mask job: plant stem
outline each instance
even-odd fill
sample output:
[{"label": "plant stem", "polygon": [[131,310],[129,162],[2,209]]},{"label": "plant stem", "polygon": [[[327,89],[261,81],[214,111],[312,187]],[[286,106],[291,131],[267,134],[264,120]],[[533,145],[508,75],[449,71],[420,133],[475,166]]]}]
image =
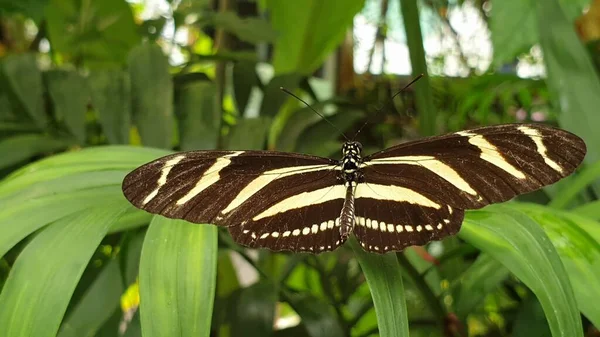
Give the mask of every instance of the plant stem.
[{"label": "plant stem", "polygon": [[421,74],[425,75],[421,80],[414,84],[416,101],[419,115],[419,130],[422,136],[428,136],[436,134],[436,114],[433,102],[433,97],[429,79],[427,75],[427,68],[419,19],[417,0],[400,0],[401,8],[401,14],[403,18],[410,55],[413,77]]}]

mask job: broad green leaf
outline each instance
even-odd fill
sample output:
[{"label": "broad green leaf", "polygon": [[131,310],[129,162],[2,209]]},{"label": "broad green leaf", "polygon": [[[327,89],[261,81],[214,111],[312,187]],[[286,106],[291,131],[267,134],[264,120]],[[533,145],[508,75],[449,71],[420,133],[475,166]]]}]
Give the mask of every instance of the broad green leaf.
[{"label": "broad green leaf", "polygon": [[544,312],[538,300],[535,297],[531,296],[522,302],[513,325],[512,337],[546,337],[551,335],[547,321],[544,316]]},{"label": "broad green leaf", "polygon": [[173,120],[173,82],[169,70],[169,63],[159,46],[150,44],[143,44],[133,49],[129,56],[129,70],[131,81],[131,87],[133,120],[138,129],[143,145],[162,148],[169,148],[172,142]]},{"label": "broad green leaf", "polygon": [[600,160],[595,162],[581,170],[576,176],[569,177],[569,184],[561,184],[562,189],[558,190],[549,204],[550,207],[555,208],[566,208],[577,195],[585,189],[589,185],[596,181],[600,181]]},{"label": "broad green leaf", "polygon": [[572,24],[563,12],[558,0],[549,0],[542,2],[536,2],[537,6],[538,29],[540,34],[540,40],[547,72],[547,83],[552,95],[553,103],[561,112],[559,118],[561,126],[577,134],[585,140],[588,150],[586,157],[586,163],[592,163],[600,160],[600,135],[597,131],[595,126],[600,124],[600,115],[596,112],[600,102],[600,96],[596,94],[600,91],[600,80],[597,72],[585,48],[579,39]]},{"label": "broad green leaf", "polygon": [[86,79],[74,71],[56,70],[52,70],[45,73],[45,79],[49,94],[54,106],[54,110],[57,120],[64,122],[70,132],[82,145],[86,139],[85,117],[90,100],[90,91]]},{"label": "broad green leaf", "polygon": [[178,220],[171,220],[159,216],[155,216],[145,237],[140,265],[140,304],[142,328],[144,337],[163,336],[209,336],[216,281],[217,239],[217,230],[216,226],[193,224]]},{"label": "broad green leaf", "polygon": [[0,141],[0,168],[10,167],[12,165],[20,163],[34,156],[56,151],[61,150],[73,144],[73,142],[66,139],[59,139],[46,135],[37,133],[35,134],[23,134],[17,135],[1,140]]},{"label": "broad green leaf", "polygon": [[271,42],[275,40],[276,35],[268,21],[258,18],[251,17],[247,18],[240,18],[235,12],[229,11],[214,13],[213,22],[215,26],[224,30],[234,35],[243,41],[255,44],[262,42]]},{"label": "broad green leaf", "polygon": [[239,115],[244,116],[249,99],[253,88],[260,85],[258,77],[256,73],[256,63],[248,61],[241,61],[233,64],[232,76],[234,97]]},{"label": "broad green leaf", "polygon": [[507,268],[487,254],[481,254],[469,268],[464,272],[460,278],[460,287],[457,289],[455,297],[455,309],[458,316],[464,319],[485,300],[486,295],[497,289],[501,284],[510,274]]},{"label": "broad green leaf", "polygon": [[300,76],[291,72],[290,74],[279,75],[272,78],[268,84],[263,88],[263,99],[259,110],[261,115],[269,117],[274,117],[279,111],[282,106],[289,97],[288,95],[281,91],[282,87],[292,91],[299,85]]},{"label": "broad green leaf", "polygon": [[275,316],[275,309],[277,298],[277,287],[271,283],[264,281],[260,281],[250,286],[243,288],[233,294],[231,304],[232,310],[228,316],[231,317],[231,336],[269,336],[272,334]]},{"label": "broad green leaf", "polygon": [[[291,152],[296,150],[300,135],[309,127],[322,119],[308,107],[303,107],[292,112],[285,122],[283,128],[279,134],[276,145],[276,150]],[[313,107],[318,111],[325,106],[322,104],[315,104]]]},{"label": "broad green leaf", "polygon": [[2,68],[7,83],[10,90],[31,119],[39,129],[43,129],[47,127],[48,121],[48,117],[44,109],[44,90],[41,73],[37,66],[36,59],[34,54],[16,54],[8,56],[1,61]]},{"label": "broad green leaf", "polygon": [[229,135],[229,136],[225,142],[225,149],[238,150],[242,149],[249,150],[261,150],[265,147],[267,135],[270,127],[270,118],[264,117],[258,117],[256,118],[247,118],[238,120],[237,124],[233,126]]},{"label": "broad green leaf", "polygon": [[354,238],[351,238],[350,244],[359,263],[369,286],[374,303],[380,335],[385,336],[409,337],[409,331],[406,303],[400,265],[395,254],[386,254],[382,255],[365,252]]},{"label": "broad green leaf", "polygon": [[48,1],[49,0],[22,0],[18,1],[10,0],[0,0],[0,13],[19,13],[31,18],[37,23],[41,21],[44,15],[44,9]]},{"label": "broad green leaf", "polygon": [[218,143],[218,139],[220,135],[221,117],[221,113],[216,108],[216,88],[214,83],[207,81],[195,81],[181,86],[177,96],[176,113],[179,125],[180,141],[180,145],[181,149],[186,150],[215,149]]},{"label": "broad green leaf", "polygon": [[[579,225],[588,222],[595,223],[575,214],[533,204],[518,204],[517,208],[525,212],[542,227],[552,242],[561,258],[572,285],[580,311],[591,321],[596,325],[600,325],[600,307],[588,299],[600,297],[600,242]],[[599,223],[595,222],[596,227],[600,227]]]},{"label": "broad green leaf", "polygon": [[507,63],[511,63],[521,54],[528,51],[538,40],[538,34],[537,21],[535,9],[535,2],[530,0],[506,0],[502,1],[497,1],[492,7],[490,19],[490,24],[491,38],[494,51],[493,60],[495,67],[499,67]]},{"label": "broad green leaf", "polygon": [[594,220],[600,220],[600,200],[594,200],[596,201],[589,202],[573,209],[571,211],[572,213],[587,217]]},{"label": "broad green leaf", "polygon": [[124,290],[122,285],[120,269],[117,261],[113,260],[108,263],[94,281],[81,299],[70,312],[61,327],[58,337],[71,337],[94,336],[104,323],[110,319],[114,311],[119,309],[120,297]]},{"label": "broad green leaf", "polygon": [[105,146],[101,147],[86,148],[80,151],[69,152],[45,158],[26,166],[12,174],[0,182],[0,198],[23,189],[34,184],[78,173],[117,170],[131,170],[140,165],[170,153],[169,151],[147,148],[124,146]]},{"label": "broad green leaf", "polygon": [[117,221],[113,225],[110,230],[110,233],[119,232],[128,230],[148,225],[152,219],[152,215],[144,211],[139,210],[132,207],[130,211],[126,213]]},{"label": "broad green leaf", "polygon": [[341,327],[335,311],[329,303],[318,297],[308,294],[294,294],[288,296],[289,304],[300,317],[302,326],[304,326],[310,337],[340,337],[345,336],[343,328]]},{"label": "broad green leaf", "polygon": [[485,210],[469,212],[466,217],[459,236],[481,250],[498,260],[532,290],[542,305],[554,337],[582,337],[582,328],[576,301],[568,276],[554,247],[542,229],[532,220],[520,212],[504,206],[488,206]]},{"label": "broad green leaf", "polygon": [[126,251],[123,252],[121,256],[121,262],[123,274],[123,279],[126,285],[129,286],[135,283],[138,278],[139,272],[139,268],[141,253],[146,232],[144,231],[139,231],[130,239],[125,247]]},{"label": "broad green leaf", "polygon": [[[328,156],[331,154],[321,150],[324,144],[328,143],[332,143],[336,145],[338,149],[335,151],[338,152],[341,147],[337,139],[341,138],[340,132],[343,132],[349,128],[362,117],[364,117],[363,113],[357,110],[341,109],[336,114],[327,117],[329,121],[339,129],[339,131],[334,128],[326,121],[321,119],[320,121],[315,124],[310,126],[304,130],[299,137],[297,143],[295,150],[302,153],[309,153],[324,156]],[[350,134],[346,137],[353,138],[354,134]]]},{"label": "broad green leaf", "polygon": [[352,23],[354,16],[363,8],[364,0],[331,0],[327,1],[307,0],[300,3],[292,3],[274,0],[266,0],[266,6],[274,29],[278,35],[273,56],[273,63],[276,75],[297,72],[307,76],[319,67],[323,61],[342,41]]},{"label": "broad green leaf", "polygon": [[97,71],[91,73],[88,79],[89,85],[91,90],[92,104],[97,114],[104,133],[111,144],[129,144],[129,131],[131,123],[131,85],[128,73],[121,71]]},{"label": "broad green leaf", "polygon": [[57,221],[34,237],[19,255],[13,267],[0,296],[0,336],[55,336],[72,294],[89,260],[111,225],[128,206],[120,203],[98,203],[93,209],[75,214]]},{"label": "broad green leaf", "polygon": [[24,238],[41,228],[51,223],[64,217],[79,211],[90,208],[97,209],[99,200],[104,201],[118,201],[125,205],[125,201],[120,192],[120,188],[116,186],[108,186],[106,187],[94,188],[68,193],[64,193],[37,198],[24,201],[4,207],[0,210],[0,256],[3,256],[10,249]]},{"label": "broad green leaf", "polygon": [[48,35],[54,52],[58,52],[64,55],[68,59],[91,66],[100,67],[112,66],[125,64],[128,52],[140,41],[131,9],[126,0],[51,0],[46,9],[46,15]]}]

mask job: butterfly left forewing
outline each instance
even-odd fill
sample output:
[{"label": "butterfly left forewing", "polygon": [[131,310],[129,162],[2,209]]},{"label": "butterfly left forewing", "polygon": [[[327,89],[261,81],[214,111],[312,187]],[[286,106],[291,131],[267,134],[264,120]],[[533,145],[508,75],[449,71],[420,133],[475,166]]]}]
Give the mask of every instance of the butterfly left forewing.
[{"label": "butterfly left forewing", "polygon": [[209,223],[226,226],[224,221],[225,215],[245,203],[256,192],[275,194],[282,182],[293,177],[308,176],[314,179],[324,176],[334,168],[332,161],[324,158],[297,154],[291,154],[268,151],[194,151],[178,153],[160,158],[136,169],[125,177],[122,187],[125,196],[134,205],[151,213],[163,215],[170,218],[183,219],[196,223]]}]

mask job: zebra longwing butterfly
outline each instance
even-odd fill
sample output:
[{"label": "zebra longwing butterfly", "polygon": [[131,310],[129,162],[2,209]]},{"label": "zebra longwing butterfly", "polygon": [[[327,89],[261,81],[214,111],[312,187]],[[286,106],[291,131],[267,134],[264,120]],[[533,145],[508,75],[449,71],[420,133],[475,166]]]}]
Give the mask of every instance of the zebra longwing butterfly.
[{"label": "zebra longwing butterfly", "polygon": [[343,144],[341,161],[301,154],[270,151],[195,151],[178,153],[161,158],[141,166],[125,177],[122,188],[127,199],[134,205],[149,212],[172,218],[227,227],[234,240],[239,244],[250,247],[264,247],[276,251],[286,250],[319,253],[336,249],[353,233],[365,250],[377,253],[401,250],[410,245],[420,245],[457,233],[463,220],[464,210],[480,208],[492,203],[502,202],[553,183],[571,174],[583,160],[587,149],[583,140],[567,131],[539,124],[508,124],[473,129],[401,144],[362,158],[360,143],[352,141]]}]

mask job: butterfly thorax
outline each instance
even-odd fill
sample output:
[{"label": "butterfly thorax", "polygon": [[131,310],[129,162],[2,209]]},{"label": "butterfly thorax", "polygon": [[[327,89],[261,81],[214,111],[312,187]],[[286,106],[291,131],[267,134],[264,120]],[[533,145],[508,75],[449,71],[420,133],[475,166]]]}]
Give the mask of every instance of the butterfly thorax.
[{"label": "butterfly thorax", "polygon": [[358,183],[362,179],[362,175],[360,171],[360,164],[362,163],[362,159],[361,155],[362,145],[358,142],[345,142],[342,148],[342,152],[343,156],[340,162],[342,174],[343,181],[347,184]]}]

